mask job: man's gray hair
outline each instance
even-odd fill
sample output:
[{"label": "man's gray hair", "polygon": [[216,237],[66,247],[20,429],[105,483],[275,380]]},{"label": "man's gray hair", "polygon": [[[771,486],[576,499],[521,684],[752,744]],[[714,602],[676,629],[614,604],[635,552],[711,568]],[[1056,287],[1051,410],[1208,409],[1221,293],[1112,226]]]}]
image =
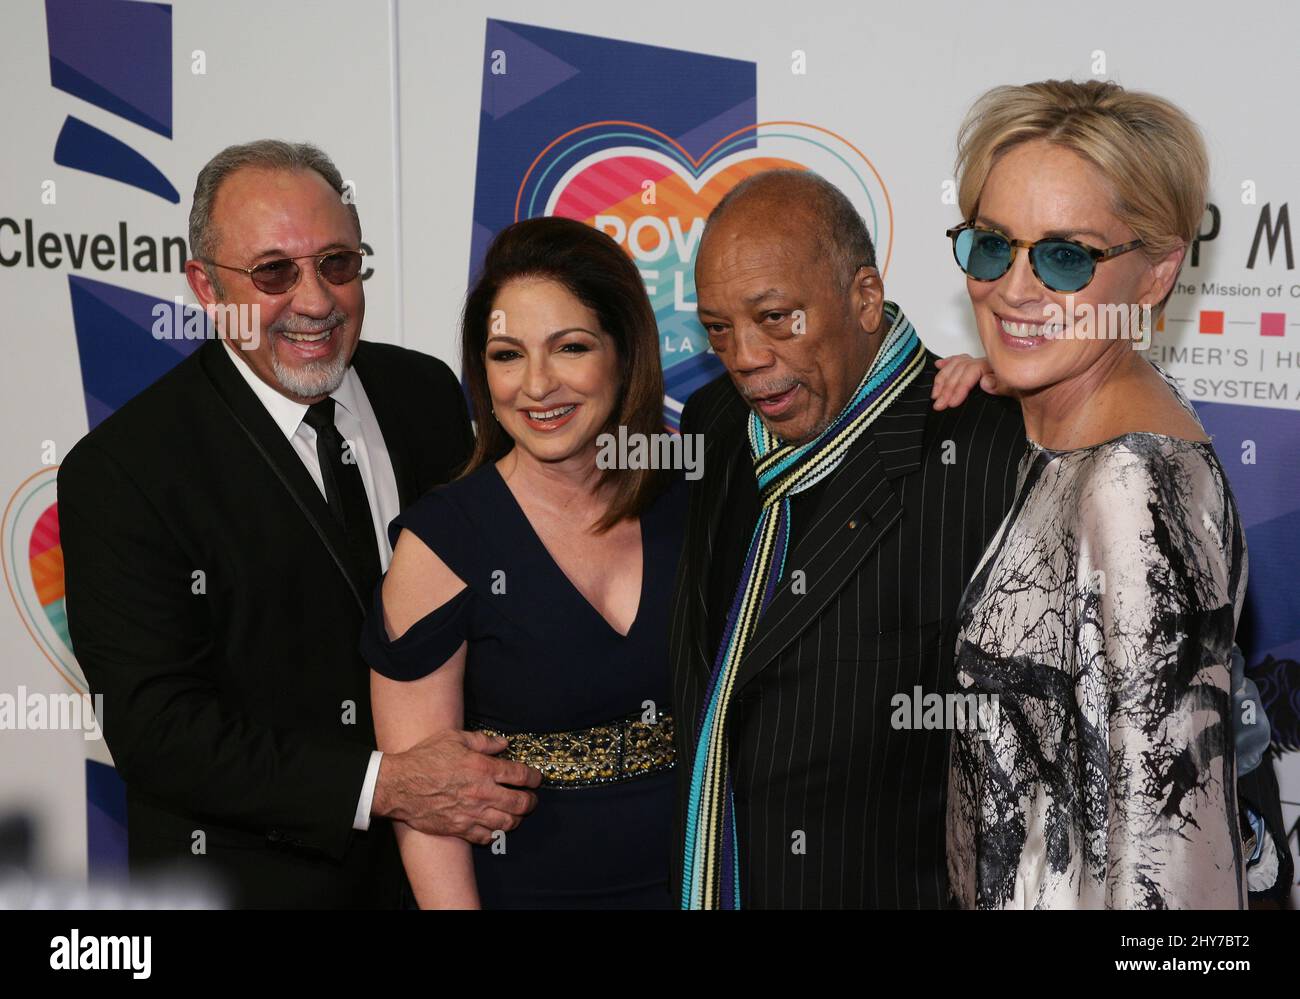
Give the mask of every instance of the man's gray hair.
[{"label": "man's gray hair", "polygon": [[[311,170],[323,177],[341,197],[346,188],[341,174],[328,155],[316,146],[309,143],[293,143],[275,139],[263,139],[247,143],[232,145],[220,151],[203,167],[198,176],[189,217],[189,233],[190,253],[193,258],[206,261],[212,260],[219,237],[212,219],[212,210],[220,184],[233,172],[246,167],[277,170]],[[349,198],[344,201],[360,236],[361,230],[358,211],[353,200]],[[220,283],[210,266],[204,267],[219,294],[223,294]]]},{"label": "man's gray hair", "polygon": [[847,290],[860,267],[877,267],[874,246],[863,219],[849,198],[837,186],[810,170],[782,168],[763,171],[746,178],[730,190],[715,206],[708,219],[709,225],[720,220],[737,200],[759,195],[778,196],[811,211],[816,219],[813,239],[830,254],[839,287]]}]

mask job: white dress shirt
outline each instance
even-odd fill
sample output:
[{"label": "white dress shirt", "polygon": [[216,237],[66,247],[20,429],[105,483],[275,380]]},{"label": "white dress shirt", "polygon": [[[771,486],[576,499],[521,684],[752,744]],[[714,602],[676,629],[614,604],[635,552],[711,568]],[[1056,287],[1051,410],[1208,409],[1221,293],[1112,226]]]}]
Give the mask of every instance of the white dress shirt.
[{"label": "white dress shirt", "polygon": [[[381,572],[387,570],[392,554],[386,527],[400,512],[400,502],[392,463],[376,417],[355,369],[349,367],[340,386],[330,395],[335,401],[335,424],[341,436],[351,442],[371,511],[378,550]],[[262,380],[239,355],[240,351],[227,342],[235,366],[291,445],[324,496],[325,488],[316,448],[316,432],[302,420],[309,407],[285,396]],[[369,828],[371,809],[382,753],[376,749],[371,755],[354,818],[353,829],[364,831]]]}]

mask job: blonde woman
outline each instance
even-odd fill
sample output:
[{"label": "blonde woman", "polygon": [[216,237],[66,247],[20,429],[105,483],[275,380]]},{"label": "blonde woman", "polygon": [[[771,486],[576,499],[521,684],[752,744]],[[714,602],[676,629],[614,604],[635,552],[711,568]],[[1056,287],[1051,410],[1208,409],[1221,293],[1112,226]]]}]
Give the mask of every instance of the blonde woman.
[{"label": "blonde woman", "polygon": [[948,860],[951,890],[964,908],[1239,908],[1245,903],[1242,846],[1236,808],[1229,658],[1246,585],[1247,553],[1235,503],[1215,451],[1185,399],[1133,343],[1147,338],[1172,289],[1204,209],[1208,169],[1203,143],[1193,122],[1167,101],[1104,82],[1047,82],[992,90],[976,103],[959,134],[959,201],[966,221],[949,232],[997,388],[1019,398],[1029,441],[1015,501],[968,586],[959,612],[958,685],[993,706],[981,731],[955,732],[949,777]]}]

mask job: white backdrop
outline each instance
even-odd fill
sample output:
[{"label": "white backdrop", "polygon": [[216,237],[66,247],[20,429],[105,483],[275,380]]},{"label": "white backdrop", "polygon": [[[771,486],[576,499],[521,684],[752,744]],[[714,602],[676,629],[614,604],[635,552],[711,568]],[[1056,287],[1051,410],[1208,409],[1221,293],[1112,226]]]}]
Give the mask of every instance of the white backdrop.
[{"label": "white backdrop", "polygon": [[[973,99],[992,85],[1046,78],[1101,76],[1167,96],[1190,112],[1208,137],[1221,228],[1185,276],[1196,292],[1175,296],[1161,345],[1238,347],[1243,354],[1170,361],[1195,398],[1273,409],[1300,410],[1300,275],[1277,251],[1245,266],[1262,209],[1300,199],[1300,135],[1292,107],[1300,84],[1295,58],[1300,9],[1286,2],[1136,4],[1104,0],[1067,9],[1031,1],[995,4],[659,0],[653,4],[605,0],[457,2],[410,0],[173,2],[172,11],[173,137],[165,138],[51,86],[44,3],[6,2],[0,36],[6,151],[0,163],[0,218],[32,219],[38,233],[112,233],[126,219],[133,234],[184,235],[194,175],[210,155],[228,143],[266,136],[312,140],[327,150],[356,187],[366,242],[375,250],[364,335],[425,350],[458,366],[455,334],[469,264],[487,17],[736,59],[757,65],[758,120],[798,119],[838,132],[870,156],[892,198],[894,247],[885,285],[938,353],[975,349],[964,288],[942,233],[959,218],[944,189],[951,176],[956,126]],[[166,299],[188,293],[181,274],[77,271],[65,259],[59,267],[0,267],[4,335],[0,487],[6,500],[47,465],[46,441],[60,458],[88,428],[69,301],[68,276],[75,273]],[[41,860],[50,870],[85,870],[85,742],[77,732],[0,733],[0,809],[28,806],[42,819]],[[52,149],[69,113],[127,142],[159,168],[182,194],[178,205],[115,181],[54,165]],[[69,689],[35,641],[16,603],[0,606],[0,691]],[[1285,399],[1227,398],[1227,380],[1267,383]],[[1281,288],[1278,297],[1203,294],[1203,282]],[[1294,453],[1244,473],[1294,482]],[[1284,336],[1262,338],[1255,317],[1264,309],[1287,313]],[[1283,798],[1300,801],[1300,766],[1292,753],[1283,772]],[[1206,309],[1227,315],[1224,334],[1206,336],[1197,328]],[[21,249],[21,238],[0,230],[0,254]],[[42,203],[42,183],[56,183],[56,204]],[[792,73],[793,51],[805,53],[806,73]],[[196,49],[205,54],[205,73],[193,73]],[[663,82],[688,92],[690,79]]]}]

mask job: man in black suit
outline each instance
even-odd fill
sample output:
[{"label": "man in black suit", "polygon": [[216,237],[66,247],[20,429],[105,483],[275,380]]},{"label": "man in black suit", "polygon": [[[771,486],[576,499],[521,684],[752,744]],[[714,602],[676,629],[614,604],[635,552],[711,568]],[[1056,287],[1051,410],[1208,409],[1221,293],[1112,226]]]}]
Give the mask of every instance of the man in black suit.
[{"label": "man in black suit", "polygon": [[[926,352],[919,372],[862,433],[830,474],[790,499],[791,536],[780,586],[759,618],[736,672],[727,721],[741,907],[939,907],[946,899],[943,796],[947,777],[948,731],[900,722],[899,699],[950,692],[956,615],[961,593],[1010,503],[1025,439],[1016,403],[976,392],[963,406],[936,413],[930,406],[935,357]],[[770,171],[739,184],[715,209],[704,232],[695,269],[699,318],[728,374],[695,393],[684,408],[681,431],[704,434],[704,476],[692,490],[670,640],[677,712],[691,722],[677,726],[683,826],[701,717],[717,652],[759,512],[759,496],[745,428],[752,409],[783,442],[800,443],[815,438],[843,409],[875,359],[888,326],[884,292],[865,225],[843,193],[810,172]]]},{"label": "man in black suit", "polygon": [[[333,162],[315,147],[267,140],[224,149],[200,173],[191,214],[188,280],[201,305],[223,305],[221,334],[90,432],[69,454],[58,477],[70,638],[92,690],[103,697],[105,738],[127,787],[129,852],[132,875],[162,866],[219,881],[236,907],[396,907],[405,884],[388,817],[431,832],[487,842],[493,829],[512,828],[534,803],[530,792],[500,785],[537,786],[537,772],[492,756],[506,745],[476,733],[444,732],[402,753],[376,753],[369,703],[369,673],[357,650],[362,621],[388,558],[387,523],[402,507],[455,474],[470,454],[472,437],[458,381],[442,361],[394,346],[359,342],[364,313],[359,218]],[[247,328],[232,328],[244,305]]]}]

